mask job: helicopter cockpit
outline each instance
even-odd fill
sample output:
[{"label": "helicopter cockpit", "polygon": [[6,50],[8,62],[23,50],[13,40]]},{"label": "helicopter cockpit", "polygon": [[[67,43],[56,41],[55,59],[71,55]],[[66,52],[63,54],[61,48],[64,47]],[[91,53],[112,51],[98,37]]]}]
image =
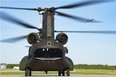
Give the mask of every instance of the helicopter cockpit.
[{"label": "helicopter cockpit", "polygon": [[42,60],[46,58],[48,59],[52,58],[50,59],[61,59],[61,58],[63,55],[62,51],[60,50],[62,49],[54,48],[40,48],[36,50],[34,54],[35,59],[41,59]]}]

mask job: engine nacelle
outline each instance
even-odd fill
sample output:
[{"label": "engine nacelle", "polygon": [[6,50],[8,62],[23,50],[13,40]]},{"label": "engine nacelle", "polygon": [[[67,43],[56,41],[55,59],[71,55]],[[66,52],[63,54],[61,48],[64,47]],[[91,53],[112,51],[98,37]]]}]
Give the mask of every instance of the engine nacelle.
[{"label": "engine nacelle", "polygon": [[37,43],[38,37],[37,33],[30,33],[27,38],[28,43],[30,44],[34,44],[36,41]]},{"label": "engine nacelle", "polygon": [[64,33],[60,33],[56,36],[56,40],[62,44],[63,44],[63,45],[67,43],[68,39],[68,36]]}]

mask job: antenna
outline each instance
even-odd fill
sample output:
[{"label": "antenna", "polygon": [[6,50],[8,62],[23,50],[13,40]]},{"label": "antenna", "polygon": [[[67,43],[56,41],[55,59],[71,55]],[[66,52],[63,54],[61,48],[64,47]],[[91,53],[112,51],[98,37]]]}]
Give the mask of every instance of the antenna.
[{"label": "antenna", "polygon": [[40,16],[40,23],[39,27],[41,30],[42,26],[42,21],[43,19],[41,11],[39,14]]}]

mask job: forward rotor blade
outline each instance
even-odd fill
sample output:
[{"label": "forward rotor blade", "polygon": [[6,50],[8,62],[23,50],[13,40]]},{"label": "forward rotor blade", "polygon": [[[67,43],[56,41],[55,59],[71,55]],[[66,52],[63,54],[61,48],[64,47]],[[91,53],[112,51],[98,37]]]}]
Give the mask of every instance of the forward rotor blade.
[{"label": "forward rotor blade", "polygon": [[73,33],[89,33],[102,34],[116,34],[116,31],[54,31],[56,32],[60,32]]},{"label": "forward rotor blade", "polygon": [[36,8],[24,8],[12,7],[6,7],[0,6],[1,9],[10,9],[23,10],[29,10],[38,11],[38,9]]},{"label": "forward rotor blade", "polygon": [[92,19],[92,20],[81,17],[77,16],[75,16],[68,14],[56,11],[54,11],[58,14],[57,15],[69,18],[80,21],[81,22],[91,22],[100,23],[100,21],[97,21]]},{"label": "forward rotor blade", "polygon": [[26,35],[24,36],[22,36],[13,38],[2,40],[0,42],[12,43],[23,40],[24,39],[28,36]]},{"label": "forward rotor blade", "polygon": [[14,17],[5,13],[1,12],[0,11],[1,16],[0,16],[2,19],[7,21],[10,22],[14,23],[26,28],[36,29],[39,30],[39,28],[35,27],[24,22],[18,19],[17,19]]},{"label": "forward rotor blade", "polygon": [[79,7],[91,5],[101,3],[114,1],[116,0],[89,0],[87,1],[79,2],[67,5],[54,8],[56,9],[54,10],[59,9],[67,9]]}]

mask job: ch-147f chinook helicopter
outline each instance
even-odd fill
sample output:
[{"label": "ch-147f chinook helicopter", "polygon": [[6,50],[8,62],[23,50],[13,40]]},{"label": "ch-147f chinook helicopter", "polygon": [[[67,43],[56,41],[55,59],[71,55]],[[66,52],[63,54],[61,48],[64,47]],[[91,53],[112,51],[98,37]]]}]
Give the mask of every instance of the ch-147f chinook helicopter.
[{"label": "ch-147f chinook helicopter", "polygon": [[[112,1],[110,0],[101,0],[103,1],[95,0],[91,0],[89,1],[85,1],[78,3],[76,3],[64,6],[59,7],[43,8],[25,8],[9,7],[5,7],[1,6],[0,8],[3,9],[13,9],[24,10],[28,10],[40,12],[43,16],[42,21],[42,29],[33,26],[19,20],[12,16],[2,12],[0,12],[1,16],[1,19],[17,24],[27,28],[36,29],[40,31],[37,33],[30,33],[29,35],[13,38],[9,39],[1,40],[1,42],[15,42],[21,40],[25,38],[27,38],[28,43],[32,45],[31,46],[29,49],[29,53],[28,56],[26,56],[21,60],[20,65],[20,70],[25,71],[25,76],[31,76],[33,70],[34,71],[45,71],[47,74],[47,71],[58,71],[58,75],[61,76],[65,76],[65,74],[68,76],[70,76],[70,71],[74,69],[73,63],[71,59],[65,56],[66,53],[68,53],[68,48],[63,45],[66,44],[68,40],[68,36],[63,32],[78,33],[93,33],[110,34],[116,34],[116,31],[58,31],[54,30],[54,15],[57,14],[57,15],[69,18],[80,21],[81,22],[100,22],[93,19],[88,19],[81,17],[75,16],[60,12],[59,12],[55,10],[62,9],[69,9],[73,8],[78,7],[95,4],[106,2]],[[58,34],[55,39],[54,34],[55,32],[59,32],[59,34]]]}]

